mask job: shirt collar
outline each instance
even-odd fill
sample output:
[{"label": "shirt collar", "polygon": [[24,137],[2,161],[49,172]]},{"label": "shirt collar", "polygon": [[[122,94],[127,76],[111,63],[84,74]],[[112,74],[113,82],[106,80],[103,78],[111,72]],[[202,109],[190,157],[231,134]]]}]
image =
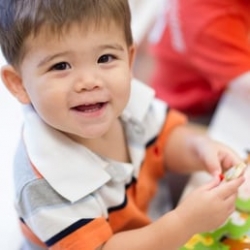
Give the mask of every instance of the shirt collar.
[{"label": "shirt collar", "polygon": [[[111,178],[109,171],[107,171],[109,163],[86,148],[73,141],[62,133],[52,128],[43,122],[31,106],[27,105],[24,110],[25,120],[23,135],[24,140],[30,160],[41,174],[58,193],[72,202],[76,201],[93,192],[108,182]],[[124,111],[122,116],[128,119],[135,119],[138,123],[142,122],[143,118],[146,114],[154,95],[154,91],[150,88],[136,80],[132,81],[130,101]]]},{"label": "shirt collar", "polygon": [[131,89],[130,98],[128,103],[124,111],[122,116],[126,118],[131,118],[134,120],[136,120],[141,123],[147,113],[154,98],[155,94],[154,90],[145,84],[136,79],[133,79],[131,83]]}]

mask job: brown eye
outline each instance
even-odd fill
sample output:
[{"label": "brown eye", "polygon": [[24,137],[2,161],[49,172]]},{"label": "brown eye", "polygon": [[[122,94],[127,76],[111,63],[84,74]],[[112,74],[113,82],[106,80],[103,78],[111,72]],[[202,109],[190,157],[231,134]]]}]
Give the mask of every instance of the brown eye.
[{"label": "brown eye", "polygon": [[111,62],[114,58],[115,60],[115,57],[111,55],[107,55],[109,54],[101,56],[98,60],[98,63],[106,63]]},{"label": "brown eye", "polygon": [[54,70],[58,71],[65,70],[71,68],[69,64],[66,62],[61,62],[59,63],[58,63],[54,65],[50,68],[50,70]]}]

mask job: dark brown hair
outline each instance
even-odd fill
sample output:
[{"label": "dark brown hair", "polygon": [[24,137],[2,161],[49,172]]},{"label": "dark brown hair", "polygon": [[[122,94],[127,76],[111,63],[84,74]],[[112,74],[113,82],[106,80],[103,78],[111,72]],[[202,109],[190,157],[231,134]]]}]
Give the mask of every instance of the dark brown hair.
[{"label": "dark brown hair", "polygon": [[79,23],[86,26],[93,22],[97,25],[104,21],[106,22],[115,21],[124,31],[126,42],[129,46],[133,43],[131,28],[130,24],[131,20],[131,16],[129,7],[128,0],[0,0],[0,43],[3,54],[9,64],[16,66],[21,62],[25,52],[24,45],[25,40],[31,35],[37,35],[41,27],[48,27],[55,32],[59,33],[62,32],[62,28],[69,26],[73,23]]}]

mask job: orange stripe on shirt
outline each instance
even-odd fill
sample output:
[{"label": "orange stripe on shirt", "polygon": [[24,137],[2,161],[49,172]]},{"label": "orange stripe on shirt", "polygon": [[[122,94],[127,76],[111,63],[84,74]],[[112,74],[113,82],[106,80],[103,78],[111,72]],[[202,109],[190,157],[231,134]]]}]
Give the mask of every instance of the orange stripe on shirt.
[{"label": "orange stripe on shirt", "polygon": [[133,229],[142,227],[148,225],[151,221],[145,212],[141,210],[135,202],[134,198],[134,194],[136,183],[133,183],[127,190],[126,195],[127,193],[127,200],[128,201],[124,202],[124,207],[118,208],[118,209],[111,212],[110,211],[109,218],[109,222],[112,228],[114,233]]},{"label": "orange stripe on shirt", "polygon": [[37,245],[41,247],[46,248],[46,245],[34,234],[26,224],[21,221],[20,220],[20,224],[21,230],[23,234],[28,240]]},{"label": "orange stripe on shirt", "polygon": [[34,172],[34,173],[38,179],[40,179],[44,178],[37,169],[31,161],[30,161],[32,169]]},{"label": "orange stripe on shirt", "polygon": [[176,126],[184,124],[187,120],[185,116],[178,112],[173,110],[171,110],[167,116],[167,119],[163,128],[159,135],[156,139],[154,143],[149,146],[146,150],[146,156],[141,168],[137,181],[130,185],[126,192],[127,198],[127,202],[128,203],[124,202],[124,207],[119,208],[109,214],[109,221],[115,233],[121,231],[138,228],[147,225],[151,222],[147,214],[148,205],[152,199],[155,194],[157,186],[158,180],[164,173],[164,166],[163,157],[166,140],[171,132]]},{"label": "orange stripe on shirt", "polygon": [[105,243],[112,235],[113,233],[108,223],[105,218],[98,218],[89,223],[85,226],[78,229],[58,242],[53,245],[54,246],[49,247],[50,250],[93,250]]},{"label": "orange stripe on shirt", "polygon": [[186,124],[187,118],[183,114],[175,110],[170,110],[166,118],[165,124],[163,128],[159,134],[155,142],[149,146],[146,150],[146,154],[145,159],[142,165],[137,184],[137,191],[135,196],[136,202],[141,209],[146,212],[148,208],[149,203],[155,194],[157,188],[158,180],[163,176],[165,172],[164,167],[164,153],[165,145],[169,135],[173,129],[180,125]]}]

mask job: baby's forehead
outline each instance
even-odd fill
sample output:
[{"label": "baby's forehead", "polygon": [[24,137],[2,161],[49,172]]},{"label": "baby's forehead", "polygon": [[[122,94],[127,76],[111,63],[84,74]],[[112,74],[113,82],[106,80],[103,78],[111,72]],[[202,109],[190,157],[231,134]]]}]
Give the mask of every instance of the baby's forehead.
[{"label": "baby's forehead", "polygon": [[[32,30],[29,36],[27,36],[26,41],[30,41],[28,42],[34,41],[38,39],[45,39],[45,41],[49,41],[50,39],[59,41],[64,38],[71,34],[71,35],[75,32],[79,32],[83,37],[87,35],[89,33],[93,33],[97,34],[103,32],[108,32],[115,29],[120,31],[122,32],[117,32],[117,34],[121,34],[126,32],[122,29],[121,30],[120,24],[118,24],[113,20],[105,20],[105,19],[101,22],[93,22],[87,21],[66,23],[63,25],[56,25],[52,23],[46,23],[40,26],[38,29]],[[124,37],[125,39],[125,35],[124,33]]]},{"label": "baby's forehead", "polygon": [[87,47],[91,43],[86,41],[91,41],[92,47],[97,49],[98,47],[103,46],[102,43],[112,43],[122,42],[123,44],[127,44],[124,30],[118,27],[115,22],[104,22],[98,25],[94,24],[86,25],[83,23],[73,23],[67,26],[63,26],[59,29],[52,26],[46,25],[41,26],[39,30],[35,33],[31,33],[25,40],[23,46],[22,61],[25,57],[38,52],[38,51],[53,50],[58,50],[60,46],[60,48],[66,48],[70,44],[75,43],[76,40],[82,44],[78,46],[74,49],[83,48],[87,43]]}]

